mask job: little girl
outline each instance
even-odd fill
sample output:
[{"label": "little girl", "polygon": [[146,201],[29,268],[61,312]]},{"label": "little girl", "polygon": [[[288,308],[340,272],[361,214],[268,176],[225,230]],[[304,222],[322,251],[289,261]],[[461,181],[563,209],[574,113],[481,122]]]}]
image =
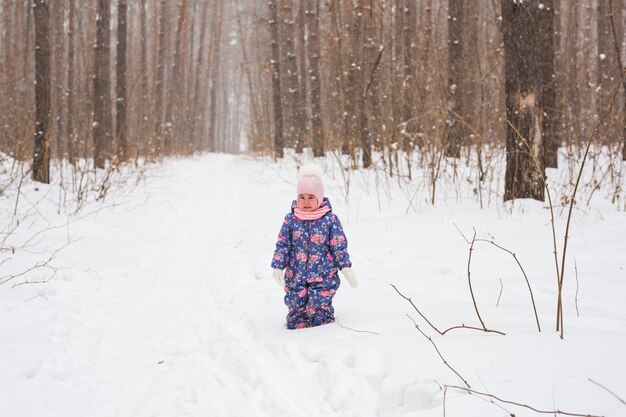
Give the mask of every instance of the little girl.
[{"label": "little girl", "polygon": [[340,284],[338,273],[339,269],[354,289],[359,283],[351,268],[351,263],[347,249],[347,240],[338,217],[333,213],[329,200],[324,197],[324,189],[321,177],[321,170],[316,165],[304,166],[297,187],[297,200],[292,203],[291,212],[286,215],[279,235],[271,265],[274,269],[273,275],[279,285],[283,286],[286,294],[284,300],[288,307],[287,324],[288,329],[311,327],[335,322],[332,300]]}]

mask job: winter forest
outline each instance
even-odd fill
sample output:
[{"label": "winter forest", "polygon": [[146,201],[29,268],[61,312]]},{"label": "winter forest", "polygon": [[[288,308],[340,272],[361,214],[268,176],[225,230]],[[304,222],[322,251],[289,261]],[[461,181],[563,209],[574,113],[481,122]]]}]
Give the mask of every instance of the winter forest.
[{"label": "winter forest", "polygon": [[[0,0],[0,375],[0,403],[10,416],[399,416],[620,416],[626,414],[623,350],[626,345],[626,218],[626,2],[613,0]],[[359,289],[343,284],[335,300],[337,323],[294,331],[285,329],[283,294],[272,280],[270,262],[280,224],[295,195],[301,168],[313,160],[324,172],[325,193],[346,230]]]}]

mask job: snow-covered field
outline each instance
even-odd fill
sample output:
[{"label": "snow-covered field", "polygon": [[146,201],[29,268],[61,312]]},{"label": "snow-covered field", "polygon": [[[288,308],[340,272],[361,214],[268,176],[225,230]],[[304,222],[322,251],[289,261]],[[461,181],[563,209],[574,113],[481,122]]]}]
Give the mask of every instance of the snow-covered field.
[{"label": "snow-covered field", "polygon": [[[343,223],[360,288],[341,287],[334,301],[338,323],[304,330],[286,331],[282,289],[272,280],[269,266],[278,230],[294,196],[297,172],[292,159],[282,164],[227,155],[205,155],[150,168],[140,186],[112,192],[103,203],[92,203],[75,217],[58,210],[59,188],[24,182],[17,207],[10,188],[0,200],[3,229],[11,219],[23,219],[5,244],[18,248],[15,254],[1,253],[0,278],[25,271],[60,248],[48,267],[38,268],[0,286],[0,417],[286,416],[444,416],[450,417],[539,416],[532,410],[445,386],[465,386],[454,370],[476,391],[540,409],[611,417],[626,416],[626,214],[597,192],[591,204],[575,210],[568,247],[564,291],[564,340],[556,331],[556,279],[549,211],[543,203],[525,200],[506,205],[500,202],[481,210],[476,200],[458,195],[427,205],[428,190],[402,189],[394,179],[386,183],[374,171],[351,173],[349,184],[329,158],[325,163],[327,195]],[[486,327],[507,335],[458,328],[441,337],[390,284],[412,300],[426,318],[440,330],[459,325],[481,327],[468,287],[468,245],[460,231],[470,240],[475,227],[477,238],[491,240],[516,254],[531,284],[542,331],[538,331],[527,283],[513,256],[488,242],[476,241],[471,255],[471,277],[478,308]],[[556,208],[559,262],[567,211]],[[44,283],[18,285],[26,280],[48,280]],[[413,319],[432,342],[416,330]]]}]

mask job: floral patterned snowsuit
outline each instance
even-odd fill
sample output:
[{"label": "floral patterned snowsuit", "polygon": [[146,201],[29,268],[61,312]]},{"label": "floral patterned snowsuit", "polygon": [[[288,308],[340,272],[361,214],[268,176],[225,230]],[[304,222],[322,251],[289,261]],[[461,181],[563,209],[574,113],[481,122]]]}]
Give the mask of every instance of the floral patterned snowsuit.
[{"label": "floral patterned snowsuit", "polygon": [[[335,322],[332,300],[340,284],[338,270],[352,266],[347,249],[347,240],[338,217],[331,210],[318,220],[298,220],[293,213],[297,204],[294,200],[291,212],[286,215],[279,234],[271,266],[278,269],[285,269],[285,303],[288,307],[287,328],[291,329],[309,327]],[[332,210],[329,200],[325,197],[322,206],[327,206]]]}]

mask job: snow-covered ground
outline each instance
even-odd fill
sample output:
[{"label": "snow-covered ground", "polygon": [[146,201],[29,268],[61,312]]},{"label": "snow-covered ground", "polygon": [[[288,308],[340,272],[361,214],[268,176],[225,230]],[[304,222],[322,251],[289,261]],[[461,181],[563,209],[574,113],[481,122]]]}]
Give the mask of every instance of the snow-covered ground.
[{"label": "snow-covered ground", "polygon": [[[444,416],[450,417],[535,416],[535,411],[446,386],[464,386],[454,369],[474,390],[539,409],[616,417],[626,415],[626,214],[597,194],[591,204],[575,210],[570,233],[564,289],[564,341],[556,331],[556,279],[549,211],[543,203],[523,200],[511,205],[493,203],[482,211],[475,199],[456,196],[431,206],[425,202],[430,191],[401,188],[396,180],[385,181],[373,171],[351,173],[349,184],[330,158],[325,164],[327,194],[344,225],[355,270],[362,284],[355,290],[343,284],[334,300],[338,324],[288,332],[284,326],[283,292],[272,279],[269,265],[277,233],[295,192],[296,168],[292,160],[280,164],[238,156],[204,155],[151,168],[142,184],[110,195],[71,217],[58,210],[58,187],[23,183],[17,206],[8,189],[0,200],[2,216],[24,219],[6,243],[18,248],[16,254],[3,253],[0,277],[24,271],[60,248],[48,267],[39,268],[0,286],[0,415],[4,417],[281,416]],[[542,331],[538,331],[525,276],[511,255],[486,241],[475,241],[470,268],[474,294],[484,325],[505,335],[458,328],[441,337],[390,284],[410,298],[429,321],[441,330],[458,325],[481,327],[468,287],[468,245],[460,231],[470,240],[475,227],[477,238],[491,240],[516,254],[531,284]],[[560,263],[566,210],[555,210]],[[45,280],[56,273],[47,283],[18,285],[25,280]],[[415,328],[413,319],[432,342]]]}]

